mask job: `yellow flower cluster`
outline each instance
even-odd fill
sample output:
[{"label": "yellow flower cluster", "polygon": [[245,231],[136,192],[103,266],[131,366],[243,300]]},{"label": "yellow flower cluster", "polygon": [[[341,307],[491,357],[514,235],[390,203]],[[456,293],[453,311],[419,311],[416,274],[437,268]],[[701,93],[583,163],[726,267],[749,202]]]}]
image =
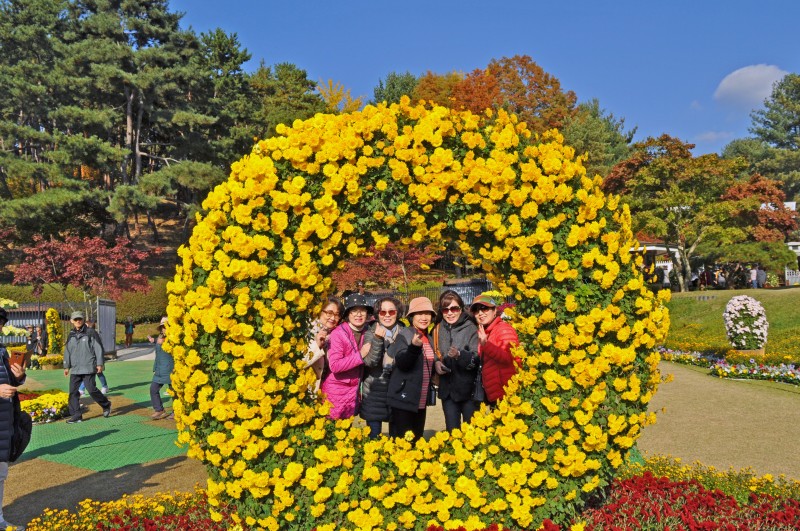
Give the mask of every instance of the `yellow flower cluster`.
[{"label": "yellow flower cluster", "polygon": [[[439,107],[411,106],[406,98],[400,104],[371,106],[351,114],[323,115],[278,128],[279,136],[259,142],[251,153],[233,166],[231,177],[208,195],[189,243],[179,250],[181,262],[169,289],[167,344],[175,359],[176,416],[180,442],[189,444],[189,454],[209,465],[209,503],[234,506],[243,524],[263,529],[418,529],[433,524],[474,529],[494,523],[528,529],[548,518],[560,520],[581,506],[589,493],[607,484],[645,425],[653,420],[645,411],[659,380],[654,346],[665,336],[669,314],[643,284],[628,212],[615,197],[605,196],[557,131],[534,139],[524,124],[504,112],[483,117]],[[327,421],[328,406],[314,402],[307,393],[315,375],[303,365],[306,327],[332,289],[331,273],[348,258],[390,241],[404,244],[457,242],[463,257],[484,270],[501,294],[517,301],[511,320],[520,337],[518,374],[506,385],[507,398],[492,411],[483,410],[464,428],[412,444],[404,439],[371,441],[348,420]]]},{"label": "yellow flower cluster", "polygon": [[62,355],[64,347],[64,339],[61,319],[57,310],[53,308],[49,308],[46,312],[45,316],[46,324],[46,330],[48,342],[48,353],[52,355]]}]

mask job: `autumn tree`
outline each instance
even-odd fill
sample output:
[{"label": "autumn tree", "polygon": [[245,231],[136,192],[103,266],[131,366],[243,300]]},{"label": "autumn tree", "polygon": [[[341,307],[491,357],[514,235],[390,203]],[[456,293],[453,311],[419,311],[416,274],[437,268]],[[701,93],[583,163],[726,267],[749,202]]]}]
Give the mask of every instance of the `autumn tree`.
[{"label": "autumn tree", "polygon": [[733,201],[739,208],[735,215],[740,224],[748,234],[748,240],[758,242],[785,242],[787,237],[798,228],[798,217],[797,212],[790,209],[784,204],[785,194],[781,189],[779,181],[768,179],[759,174],[755,174],[745,182],[735,182],[721,198],[726,201]]},{"label": "autumn tree", "polygon": [[360,96],[355,98],[352,97],[350,89],[346,89],[343,84],[334,81],[330,78],[326,83],[321,81],[317,84],[317,89],[321,97],[325,103],[327,112],[336,113],[346,113],[359,110],[363,104],[363,97]]},{"label": "autumn tree", "polygon": [[453,107],[454,103],[454,97],[453,93],[454,89],[461,81],[465,77],[461,73],[453,71],[446,74],[437,74],[430,71],[420,77],[411,96],[412,101],[418,101],[422,100],[435,103],[435,104],[446,107]]},{"label": "autumn tree", "polygon": [[577,99],[573,91],[563,91],[558,79],[545,71],[527,55],[509,58],[493,59],[485,70],[476,70],[469,74],[453,88],[455,104],[476,113],[481,113],[487,108],[503,108],[517,115],[521,121],[525,121],[533,132],[541,132],[553,128],[562,128],[569,117],[574,113]]},{"label": "autumn tree", "polygon": [[358,280],[373,279],[379,287],[388,288],[395,288],[402,287],[407,293],[409,284],[420,271],[428,269],[439,257],[430,246],[413,246],[407,247],[393,243],[388,243],[384,249],[378,250],[374,247],[368,250],[366,254],[355,259],[347,261],[342,269],[334,273],[333,278],[334,282],[340,290],[352,288]]},{"label": "autumn tree", "polygon": [[721,198],[731,187],[743,163],[740,159],[727,160],[713,154],[694,157],[691,152],[693,145],[667,135],[649,139],[634,145],[631,157],[617,164],[603,183],[604,191],[621,194],[630,206],[634,230],[662,240],[668,249],[675,271],[680,272],[678,280],[681,291],[686,291],[690,285],[691,261],[698,253],[698,246],[703,242],[714,242],[718,245],[729,245],[745,238],[745,231],[732,221],[736,205]]},{"label": "autumn tree", "polygon": [[14,273],[14,284],[32,285],[35,294],[41,293],[44,285],[51,285],[58,288],[62,293],[65,301],[69,300],[67,296],[67,286],[74,286],[84,293],[84,303],[88,309],[91,296],[101,296],[117,298],[125,291],[147,292],[150,288],[147,276],[140,272],[140,264],[152,253],[134,248],[130,240],[119,238],[112,247],[99,237],[87,238],[68,236],[62,241],[35,236],[32,245],[23,249],[25,257]]}]

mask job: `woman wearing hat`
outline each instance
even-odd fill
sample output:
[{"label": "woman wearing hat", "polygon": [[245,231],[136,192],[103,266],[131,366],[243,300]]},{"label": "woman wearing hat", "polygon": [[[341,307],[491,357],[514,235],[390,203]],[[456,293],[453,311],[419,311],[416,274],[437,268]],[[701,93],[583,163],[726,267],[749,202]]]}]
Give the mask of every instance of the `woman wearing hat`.
[{"label": "woman wearing hat", "polygon": [[442,401],[447,431],[460,428],[462,422],[469,422],[478,405],[473,399],[476,378],[479,365],[477,326],[473,317],[467,312],[462,298],[452,290],[447,290],[440,295],[436,323],[433,334],[434,342],[434,349],[437,359],[435,363],[436,372],[439,376],[439,397]]},{"label": "woman wearing hat", "polygon": [[153,368],[153,377],[151,382],[150,391],[151,402],[154,412],[151,416],[152,420],[157,420],[169,417],[171,415],[164,408],[161,396],[161,388],[167,384],[171,390],[171,377],[174,367],[174,360],[171,354],[164,350],[162,346],[165,339],[165,324],[160,324],[158,328],[159,334],[157,338],[150,337],[149,340],[155,343],[155,356]]},{"label": "woman wearing hat", "polygon": [[343,419],[353,417],[358,409],[358,389],[361,378],[363,362],[361,348],[368,319],[374,310],[368,305],[364,296],[357,294],[351,294],[346,299],[342,323],[334,329],[330,336],[329,348],[327,354],[327,369],[323,374],[320,389],[325,395],[331,406],[329,417],[333,419]]},{"label": "woman wearing hat", "polygon": [[482,380],[487,402],[493,407],[499,399],[503,398],[505,393],[504,387],[508,381],[516,372],[516,366],[518,362],[511,353],[511,348],[519,343],[518,335],[512,326],[504,321],[497,310],[497,303],[490,295],[482,294],[473,299],[470,309],[478,324],[478,337],[479,345],[478,349],[482,366]]},{"label": "woman wearing hat", "polygon": [[396,341],[389,347],[389,354],[395,361],[389,382],[387,397],[391,409],[390,436],[403,437],[407,431],[413,432],[415,440],[423,436],[426,417],[426,408],[431,390],[435,356],[428,334],[428,329],[435,315],[431,301],[426,297],[418,297],[410,301],[407,316],[411,326],[400,331]]},{"label": "woman wearing hat", "polygon": [[388,349],[395,341],[403,325],[397,320],[402,312],[402,302],[392,297],[384,297],[377,301],[374,308],[378,319],[366,330],[364,342],[361,348],[361,353],[364,358],[365,368],[362,386],[362,402],[360,410],[360,415],[367,423],[370,428],[370,438],[376,438],[382,433],[382,423],[390,421],[390,412],[387,400],[387,396],[389,377],[393,361],[388,355]]}]

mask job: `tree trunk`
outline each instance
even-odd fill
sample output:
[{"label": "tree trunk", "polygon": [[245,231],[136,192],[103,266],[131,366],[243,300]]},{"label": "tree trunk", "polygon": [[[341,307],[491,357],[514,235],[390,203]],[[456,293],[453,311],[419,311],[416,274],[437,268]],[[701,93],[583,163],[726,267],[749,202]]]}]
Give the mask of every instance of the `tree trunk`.
[{"label": "tree trunk", "polygon": [[151,215],[150,211],[147,211],[147,223],[151,230],[153,234],[153,244],[158,244],[160,240],[158,231],[155,223]]},{"label": "tree trunk", "polygon": [[[135,90],[128,86],[125,86],[126,112],[126,122],[125,145],[129,152],[133,153],[134,118],[133,120],[133,99],[135,95]],[[128,154],[123,158],[121,170],[123,180],[123,184],[130,184],[131,180],[128,171],[129,160],[132,154]]]},{"label": "tree trunk", "polygon": [[141,175],[142,158],[140,145],[141,135],[142,120],[144,109],[144,102],[140,92],[139,97],[135,130],[134,147],[135,172],[133,182],[138,182]]}]

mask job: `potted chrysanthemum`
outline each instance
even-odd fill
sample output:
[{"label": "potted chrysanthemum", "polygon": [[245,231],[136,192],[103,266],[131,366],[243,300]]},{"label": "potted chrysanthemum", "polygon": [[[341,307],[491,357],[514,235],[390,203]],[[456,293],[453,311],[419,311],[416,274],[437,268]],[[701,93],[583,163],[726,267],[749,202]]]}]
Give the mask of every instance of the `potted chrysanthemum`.
[{"label": "potted chrysanthemum", "polygon": [[765,311],[760,302],[750,296],[742,295],[734,297],[729,301],[723,314],[728,339],[735,350],[750,357],[763,357],[769,325]]}]

